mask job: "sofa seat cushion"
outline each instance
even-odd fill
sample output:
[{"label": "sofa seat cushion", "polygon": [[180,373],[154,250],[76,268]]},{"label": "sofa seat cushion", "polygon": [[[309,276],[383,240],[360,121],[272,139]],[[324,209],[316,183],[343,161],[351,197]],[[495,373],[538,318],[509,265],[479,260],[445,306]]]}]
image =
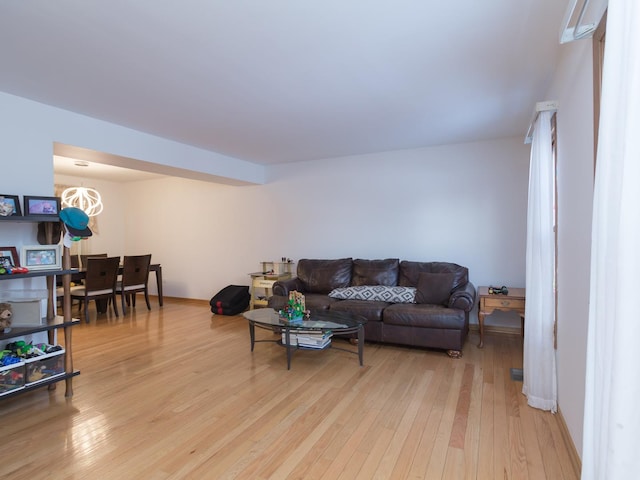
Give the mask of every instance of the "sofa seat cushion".
[{"label": "sofa seat cushion", "polygon": [[457,329],[465,329],[465,313],[463,310],[453,309],[440,305],[422,304],[392,304],[385,309],[382,316],[384,324],[430,328]]},{"label": "sofa seat cushion", "polygon": [[305,307],[309,310],[326,310],[332,308],[333,305],[341,301],[340,300],[334,299],[325,294],[321,294],[305,293]]},{"label": "sofa seat cushion", "polygon": [[331,311],[347,312],[365,317],[369,322],[380,321],[382,320],[383,310],[389,306],[389,303],[380,301],[356,300],[342,300],[332,304],[330,307]]}]

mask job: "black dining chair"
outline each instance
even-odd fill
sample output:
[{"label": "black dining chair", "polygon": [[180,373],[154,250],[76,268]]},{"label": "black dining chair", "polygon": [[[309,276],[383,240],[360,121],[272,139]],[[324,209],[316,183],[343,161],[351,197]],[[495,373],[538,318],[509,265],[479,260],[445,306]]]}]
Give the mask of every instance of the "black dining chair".
[{"label": "black dining chair", "polygon": [[126,307],[125,302],[135,308],[135,303],[136,293],[143,291],[148,310],[152,310],[151,309],[148,293],[148,285],[149,269],[151,261],[151,254],[146,255],[126,256],[123,257],[123,267],[121,280],[117,282],[116,288],[116,292],[120,294],[123,314],[126,314]]},{"label": "black dining chair", "polygon": [[83,269],[87,269],[87,262],[88,258],[103,258],[108,257],[108,253],[100,253],[98,254],[81,254],[80,257],[81,265]]},{"label": "black dining chair", "polygon": [[85,312],[85,320],[89,324],[89,313],[88,309],[89,301],[95,300],[98,312],[103,311],[102,304],[107,306],[110,302],[116,317],[119,317],[116,298],[116,286],[120,261],[120,257],[87,258],[84,285],[71,287],[71,299],[77,299],[81,301],[81,307],[84,306]]}]

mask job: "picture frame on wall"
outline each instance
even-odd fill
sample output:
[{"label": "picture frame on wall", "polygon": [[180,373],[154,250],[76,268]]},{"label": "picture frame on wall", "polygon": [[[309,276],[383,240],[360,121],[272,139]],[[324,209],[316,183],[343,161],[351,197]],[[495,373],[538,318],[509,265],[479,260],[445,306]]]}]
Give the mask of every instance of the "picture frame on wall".
[{"label": "picture frame on wall", "polygon": [[32,246],[23,246],[21,254],[22,267],[27,267],[30,271],[39,270],[54,270],[62,268],[62,250],[61,245],[34,245]]},{"label": "picture frame on wall", "polygon": [[33,196],[24,196],[24,216],[58,216],[61,208],[61,201],[59,197]]},{"label": "picture frame on wall", "polygon": [[22,212],[21,212],[19,196],[13,195],[0,194],[0,219],[6,219],[11,217],[22,216]]},{"label": "picture frame on wall", "polygon": [[0,263],[5,269],[9,261],[9,267],[20,267],[20,261],[16,247],[10,246],[6,247],[0,247]]}]

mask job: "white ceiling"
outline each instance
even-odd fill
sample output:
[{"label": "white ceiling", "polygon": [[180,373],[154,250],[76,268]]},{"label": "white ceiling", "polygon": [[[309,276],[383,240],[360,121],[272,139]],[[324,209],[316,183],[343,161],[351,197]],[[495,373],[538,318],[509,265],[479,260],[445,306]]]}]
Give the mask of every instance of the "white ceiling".
[{"label": "white ceiling", "polygon": [[113,0],[105,2],[81,0],[25,0],[0,3],[0,90],[34,100],[255,163],[270,164],[421,147],[519,135],[524,137],[536,102],[544,100],[553,73],[559,48],[558,36],[567,1],[563,0],[188,0],[168,2],[153,0]]}]

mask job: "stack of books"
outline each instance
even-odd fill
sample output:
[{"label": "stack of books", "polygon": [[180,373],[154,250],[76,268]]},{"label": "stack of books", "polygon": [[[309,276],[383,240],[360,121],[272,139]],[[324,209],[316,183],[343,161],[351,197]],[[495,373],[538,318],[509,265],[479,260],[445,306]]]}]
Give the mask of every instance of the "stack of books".
[{"label": "stack of books", "polygon": [[[306,348],[323,349],[331,344],[332,331],[326,331],[324,332],[304,332],[290,333],[289,337],[291,346],[296,346]],[[282,343],[286,345],[286,336],[284,332],[282,334]]]}]

